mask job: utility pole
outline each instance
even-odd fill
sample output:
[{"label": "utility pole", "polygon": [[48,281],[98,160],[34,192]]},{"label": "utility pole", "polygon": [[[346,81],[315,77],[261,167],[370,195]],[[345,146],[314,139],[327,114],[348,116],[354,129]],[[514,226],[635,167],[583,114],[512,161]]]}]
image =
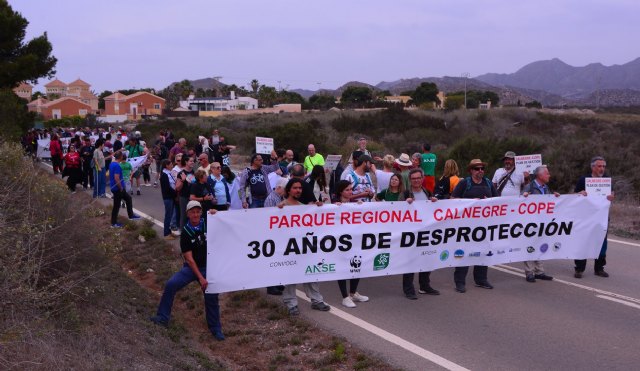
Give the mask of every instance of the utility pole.
[{"label": "utility pole", "polygon": [[460,75],[464,78],[464,105],[465,111],[467,108],[467,80],[470,75],[468,72],[465,72]]}]

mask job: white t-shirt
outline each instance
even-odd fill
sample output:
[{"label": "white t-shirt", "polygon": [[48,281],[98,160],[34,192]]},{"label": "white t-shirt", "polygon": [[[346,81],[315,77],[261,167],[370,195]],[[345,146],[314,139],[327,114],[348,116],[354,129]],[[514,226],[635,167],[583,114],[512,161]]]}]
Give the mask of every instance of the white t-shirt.
[{"label": "white t-shirt", "polygon": [[377,191],[375,192],[379,193],[388,188],[391,176],[393,175],[393,172],[386,172],[381,170],[377,170],[375,171],[377,182]]},{"label": "white t-shirt", "polygon": [[[525,181],[522,173],[518,174],[514,171],[511,175],[501,193],[501,196],[520,196],[522,187]],[[499,184],[500,179],[508,172],[503,168],[498,168],[493,177],[492,182],[495,184]]]},{"label": "white t-shirt", "polygon": [[[370,190],[374,191],[374,188],[370,177],[367,172],[363,177],[359,175],[353,171],[345,172],[342,173],[341,180],[347,180],[353,184],[353,195],[357,195],[363,193],[367,195],[361,198],[357,198],[353,200],[353,202],[362,201],[370,201],[370,199],[367,193]],[[354,178],[354,174],[357,179],[357,185]]]}]

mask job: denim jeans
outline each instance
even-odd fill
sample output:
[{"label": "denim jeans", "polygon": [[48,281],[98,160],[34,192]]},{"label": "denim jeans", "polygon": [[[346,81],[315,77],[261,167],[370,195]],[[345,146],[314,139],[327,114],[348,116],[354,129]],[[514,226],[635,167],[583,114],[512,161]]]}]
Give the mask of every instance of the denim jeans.
[{"label": "denim jeans", "polygon": [[[188,265],[185,263],[181,269],[170,278],[167,282],[156,314],[164,321],[168,322],[170,320],[172,307],[176,293],[191,282],[198,281],[197,277]],[[218,294],[210,294],[204,293],[206,319],[208,327],[213,334],[221,329],[220,313],[218,301]],[[202,267],[198,269],[205,278],[206,276],[206,268]]]},{"label": "denim jeans", "polygon": [[93,183],[93,196],[94,198],[105,195],[106,189],[106,177],[105,179],[106,171],[105,167],[99,170],[94,168],[93,171],[94,182]]},{"label": "denim jeans", "polygon": [[171,234],[171,228],[170,230],[171,224],[175,217],[175,209],[176,207],[174,199],[163,199],[165,213],[164,214],[164,219],[163,232],[165,237]]},{"label": "denim jeans", "polygon": [[251,204],[249,206],[250,209],[257,208],[263,208],[264,206],[265,199],[256,199],[252,198]]}]

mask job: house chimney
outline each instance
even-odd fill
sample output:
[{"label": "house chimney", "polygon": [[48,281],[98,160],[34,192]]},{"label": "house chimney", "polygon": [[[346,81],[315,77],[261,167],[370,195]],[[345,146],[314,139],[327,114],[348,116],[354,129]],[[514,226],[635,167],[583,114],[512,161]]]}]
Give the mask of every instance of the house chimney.
[{"label": "house chimney", "polygon": [[230,94],[230,100],[234,100],[235,98],[235,91],[231,91]]}]

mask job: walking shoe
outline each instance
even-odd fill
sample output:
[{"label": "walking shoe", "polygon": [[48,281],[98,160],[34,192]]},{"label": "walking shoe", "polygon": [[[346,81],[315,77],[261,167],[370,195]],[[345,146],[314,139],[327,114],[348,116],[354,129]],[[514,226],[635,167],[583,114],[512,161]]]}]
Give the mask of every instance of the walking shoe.
[{"label": "walking shoe", "polygon": [[288,309],[288,312],[290,316],[296,316],[300,314],[300,312],[297,305],[293,307]]},{"label": "walking shoe", "polygon": [[365,302],[369,301],[369,297],[362,295],[357,292],[351,295],[351,299],[356,302]]},{"label": "walking shoe", "polygon": [[114,223],[116,224],[112,224],[111,227],[112,228],[123,228],[123,225],[119,223]]},{"label": "walking shoe", "polygon": [[130,217],[129,216],[129,220],[139,220],[142,218],[138,215],[135,214]]},{"label": "walking shoe", "polygon": [[475,283],[476,288],[477,287],[478,287],[486,289],[491,289],[495,288],[487,281],[483,281],[485,282]]},{"label": "walking shoe", "polygon": [[221,341],[225,340],[225,337],[221,330],[215,330],[213,333],[214,338],[219,341]]},{"label": "walking shoe", "polygon": [[430,286],[428,286],[423,289],[424,288],[421,288],[417,291],[421,294],[434,295],[440,295],[440,293],[438,290],[434,289]]},{"label": "walking shoe", "polygon": [[343,298],[342,303],[342,305],[348,308],[355,308],[356,306],[356,305],[353,301],[351,297],[347,296],[349,297]]},{"label": "walking shoe", "polygon": [[416,300],[419,298],[414,294],[407,294],[405,295],[407,299],[412,300]]},{"label": "walking shoe", "polygon": [[596,276],[605,277],[603,278],[609,277],[609,274],[603,270],[599,271],[596,271],[595,274]]},{"label": "walking shoe", "polygon": [[141,194],[140,190],[137,190],[137,195],[140,196]]},{"label": "walking shoe", "polygon": [[526,281],[529,282],[536,282],[536,277],[532,274],[527,274],[526,277]]},{"label": "walking shoe", "polygon": [[460,293],[465,293],[466,291],[466,289],[465,284],[456,284],[456,286],[455,290]]},{"label": "walking shoe", "polygon": [[168,327],[168,322],[164,320],[159,316],[155,315],[157,316],[150,317],[150,321],[151,321],[156,324],[164,327]]},{"label": "walking shoe", "polygon": [[323,302],[316,302],[311,305],[311,308],[315,310],[324,311],[329,311],[331,307],[325,303]]},{"label": "walking shoe", "polygon": [[154,182],[153,185],[156,189],[158,185],[157,182]]},{"label": "walking shoe", "polygon": [[168,240],[174,240],[177,238],[174,235],[170,234],[163,237],[165,238],[163,239]]},{"label": "walking shoe", "polygon": [[574,276],[574,277],[579,279],[582,278],[583,274],[583,272],[581,271],[575,271]]},{"label": "walking shoe", "polygon": [[126,208],[126,203],[123,201],[121,204],[121,208]]},{"label": "walking shoe", "polygon": [[541,274],[537,274],[534,276],[536,280],[537,279],[548,281],[553,280],[553,277],[545,274],[546,273],[539,273]]}]

